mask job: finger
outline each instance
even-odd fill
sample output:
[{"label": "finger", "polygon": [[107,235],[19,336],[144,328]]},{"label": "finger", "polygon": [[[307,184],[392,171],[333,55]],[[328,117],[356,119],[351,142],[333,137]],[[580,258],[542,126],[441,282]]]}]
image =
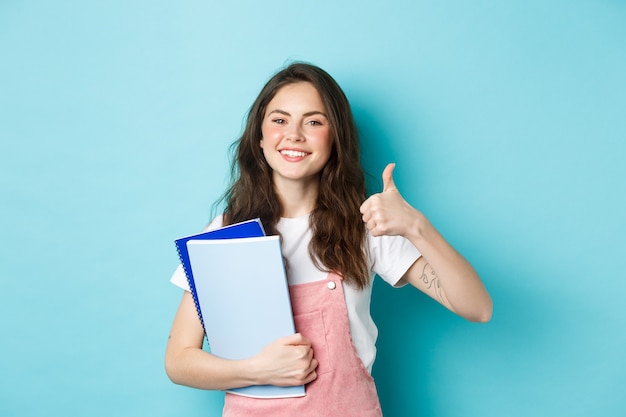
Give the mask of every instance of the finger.
[{"label": "finger", "polygon": [[366,211],[362,213],[362,219],[366,224],[369,221],[372,215],[371,216],[371,212],[367,211]]},{"label": "finger", "polygon": [[383,192],[390,190],[396,190],[396,187],[392,176],[394,168],[395,168],[395,163],[389,163],[385,168],[382,174],[383,184]]},{"label": "finger", "polygon": [[310,382],[313,380],[317,378],[317,374],[316,369],[318,366],[318,362],[316,359],[312,359],[309,364],[309,365],[305,371],[306,375],[307,375],[305,384],[306,383]]},{"label": "finger", "polygon": [[307,369],[307,373],[310,373],[315,371],[315,370],[318,366],[318,362],[315,358],[311,359],[311,360]]},{"label": "finger", "polygon": [[369,198],[365,200],[360,207],[360,212],[363,214],[365,214],[368,209],[370,204],[369,202]]},{"label": "finger", "polygon": [[281,340],[283,341],[285,345],[310,345],[310,341],[304,337],[301,333],[295,333],[295,334],[287,336],[286,336]]},{"label": "finger", "polygon": [[315,370],[314,370],[309,373],[304,381],[302,381],[303,384],[307,384],[311,382],[317,378],[317,374]]},{"label": "finger", "polygon": [[371,213],[372,209],[376,207],[376,202],[378,194],[374,194],[369,197],[361,204],[360,209],[361,214],[365,215],[369,213]]},{"label": "finger", "polygon": [[293,351],[296,357],[302,359],[309,361],[313,358],[313,353],[312,349],[308,346],[298,345],[299,346],[294,346],[294,350]]}]

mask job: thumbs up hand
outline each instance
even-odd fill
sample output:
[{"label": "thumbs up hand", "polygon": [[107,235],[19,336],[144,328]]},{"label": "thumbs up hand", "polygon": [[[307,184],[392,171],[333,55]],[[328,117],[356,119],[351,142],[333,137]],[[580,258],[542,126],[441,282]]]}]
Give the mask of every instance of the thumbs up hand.
[{"label": "thumbs up hand", "polygon": [[406,237],[409,232],[415,228],[414,224],[420,213],[406,202],[397,189],[392,175],[396,164],[391,163],[387,165],[382,174],[383,184],[383,191],[371,196],[361,205],[360,210],[363,220],[373,236],[390,235],[400,235]]}]

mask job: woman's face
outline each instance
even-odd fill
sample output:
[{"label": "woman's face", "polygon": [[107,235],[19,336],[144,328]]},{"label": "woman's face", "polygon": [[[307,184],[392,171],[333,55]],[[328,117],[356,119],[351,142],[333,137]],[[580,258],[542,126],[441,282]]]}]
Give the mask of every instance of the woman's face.
[{"label": "woman's face", "polygon": [[284,86],[278,91],[267,107],[261,126],[262,136],[260,144],[266,159],[273,171],[273,178],[276,185],[286,181],[299,181],[305,184],[317,179],[318,175],[329,159],[331,154],[333,144],[330,135],[330,127],[322,100],[316,88],[308,82],[300,82]]}]

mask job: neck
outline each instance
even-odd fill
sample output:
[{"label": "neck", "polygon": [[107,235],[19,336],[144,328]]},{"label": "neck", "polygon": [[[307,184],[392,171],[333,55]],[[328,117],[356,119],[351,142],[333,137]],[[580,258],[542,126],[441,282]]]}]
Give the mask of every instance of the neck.
[{"label": "neck", "polygon": [[289,218],[301,217],[312,212],[316,205],[318,195],[319,185],[318,178],[312,180],[305,183],[301,181],[275,181],[274,185],[278,198],[281,202],[282,210],[281,216]]}]

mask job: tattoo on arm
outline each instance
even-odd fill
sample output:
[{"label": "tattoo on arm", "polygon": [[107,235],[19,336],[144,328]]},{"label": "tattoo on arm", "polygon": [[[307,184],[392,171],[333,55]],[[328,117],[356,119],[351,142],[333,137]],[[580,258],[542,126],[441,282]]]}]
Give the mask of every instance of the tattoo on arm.
[{"label": "tattoo on arm", "polygon": [[432,291],[440,302],[445,303],[447,301],[440,286],[438,277],[435,272],[429,264],[425,262],[421,275],[422,283],[426,284],[426,289]]}]

